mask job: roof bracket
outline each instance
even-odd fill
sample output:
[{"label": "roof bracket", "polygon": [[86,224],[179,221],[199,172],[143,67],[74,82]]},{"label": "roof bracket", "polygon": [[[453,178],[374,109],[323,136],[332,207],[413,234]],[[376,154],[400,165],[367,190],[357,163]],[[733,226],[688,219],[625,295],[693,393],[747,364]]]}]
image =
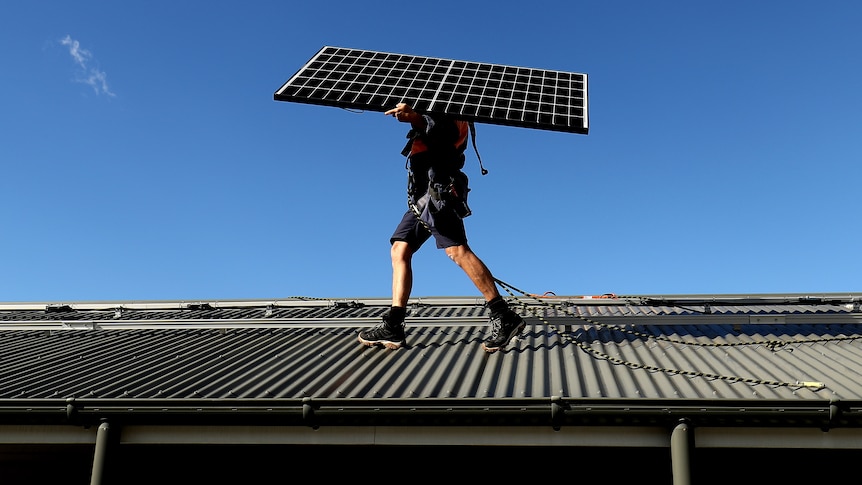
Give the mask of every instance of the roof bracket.
[{"label": "roof bracket", "polygon": [[551,404],[550,408],[551,412],[551,422],[552,426],[555,431],[559,431],[565,414],[565,403],[560,396],[551,396]]},{"label": "roof bracket", "polygon": [[335,301],[332,305],[336,308],[360,308],[365,306],[364,304],[359,302],[353,301]]},{"label": "roof bracket", "polygon": [[66,417],[69,422],[73,423],[77,423],[78,419],[78,409],[75,403],[75,398],[68,398],[66,401]]},{"label": "roof bracket", "polygon": [[414,314],[418,312],[423,308],[429,307],[432,305],[418,300],[409,303],[408,316]]},{"label": "roof bracket", "polygon": [[75,310],[69,305],[67,304],[50,304],[46,306],[45,311],[46,313],[59,312],[71,312]]},{"label": "roof bracket", "polygon": [[319,428],[319,426],[316,422],[314,411],[314,407],[312,404],[312,400],[309,396],[302,399],[302,418],[304,423],[308,426],[315,430]]},{"label": "roof bracket", "polygon": [[829,419],[828,424],[821,429],[825,432],[837,425],[840,418],[842,414],[842,410],[839,404],[839,399],[834,399],[830,401],[829,410]]},{"label": "roof bracket", "polygon": [[207,302],[200,302],[198,303],[189,303],[186,307],[187,309],[192,310],[210,310],[214,309],[214,306]]}]

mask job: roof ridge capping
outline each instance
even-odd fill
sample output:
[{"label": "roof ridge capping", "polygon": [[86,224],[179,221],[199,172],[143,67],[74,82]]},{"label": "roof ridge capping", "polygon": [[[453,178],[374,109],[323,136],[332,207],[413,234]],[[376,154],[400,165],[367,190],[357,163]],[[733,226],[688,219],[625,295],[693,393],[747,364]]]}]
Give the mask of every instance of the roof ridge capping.
[{"label": "roof ridge capping", "polygon": [[236,300],[117,300],[93,301],[27,302],[0,302],[0,311],[7,310],[43,310],[47,312],[76,311],[113,310],[120,308],[134,310],[146,310],[223,309],[279,307],[328,307],[358,305],[374,306],[379,305],[390,305],[390,299],[315,298],[311,297],[288,297],[290,298],[263,300],[258,299]]},{"label": "roof ridge capping", "polygon": [[[509,300],[515,300],[523,304],[554,304],[564,303],[582,305],[661,305],[666,306],[716,304],[739,305],[821,304],[840,305],[854,311],[862,311],[862,293],[851,292],[847,293],[766,294],[670,294],[618,295],[611,293],[592,295],[558,296],[554,294],[511,296]],[[131,300],[0,302],[0,310],[43,310],[48,312],[108,310],[124,309],[137,310],[227,309],[268,307],[333,307],[356,306],[390,306],[390,298],[326,298],[297,296],[277,299],[193,300]],[[482,297],[416,297],[409,300],[411,306],[484,305]]]}]

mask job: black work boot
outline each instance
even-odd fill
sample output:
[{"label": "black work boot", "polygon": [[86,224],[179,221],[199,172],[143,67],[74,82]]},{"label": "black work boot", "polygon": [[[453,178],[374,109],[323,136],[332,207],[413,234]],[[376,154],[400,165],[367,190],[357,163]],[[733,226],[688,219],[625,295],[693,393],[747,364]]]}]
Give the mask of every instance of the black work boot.
[{"label": "black work boot", "polygon": [[398,323],[390,323],[391,313],[382,317],[382,322],[376,326],[359,332],[358,341],[367,346],[381,345],[388,349],[398,349],[404,344],[405,338],[405,326],[402,317]]},{"label": "black work boot", "polygon": [[519,334],[524,329],[526,325],[522,317],[508,307],[508,304],[501,297],[497,297],[486,304],[491,311],[490,321],[491,329],[491,334],[487,340],[482,344],[485,351],[492,353],[502,348],[514,337]]},{"label": "black work boot", "polygon": [[522,317],[512,310],[509,310],[504,313],[497,315],[492,315],[490,319],[491,330],[491,334],[487,340],[483,343],[483,347],[486,352],[493,353],[502,348],[514,337],[520,334],[526,325]]}]

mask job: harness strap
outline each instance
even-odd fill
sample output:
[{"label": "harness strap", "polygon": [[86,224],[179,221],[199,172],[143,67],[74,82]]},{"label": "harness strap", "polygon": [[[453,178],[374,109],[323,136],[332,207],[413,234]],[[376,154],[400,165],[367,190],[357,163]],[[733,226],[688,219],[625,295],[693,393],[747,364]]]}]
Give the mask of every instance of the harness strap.
[{"label": "harness strap", "polygon": [[419,133],[414,129],[410,129],[406,136],[407,140],[405,147],[402,149],[401,154],[406,157],[410,155],[414,139],[418,137]]},{"label": "harness strap", "polygon": [[[488,170],[483,165],[476,143],[476,131],[474,121],[468,121],[469,130],[470,130],[471,141],[479,163],[482,176],[483,175],[488,175]],[[406,144],[401,153],[404,156],[409,156],[414,139],[420,135],[416,130],[410,129],[406,136],[407,140]]]},{"label": "harness strap", "polygon": [[481,157],[478,151],[476,144],[476,133],[475,126],[473,121],[468,121],[471,137],[472,144],[478,160],[479,162],[482,175],[488,175],[488,170],[485,169],[482,163]]}]

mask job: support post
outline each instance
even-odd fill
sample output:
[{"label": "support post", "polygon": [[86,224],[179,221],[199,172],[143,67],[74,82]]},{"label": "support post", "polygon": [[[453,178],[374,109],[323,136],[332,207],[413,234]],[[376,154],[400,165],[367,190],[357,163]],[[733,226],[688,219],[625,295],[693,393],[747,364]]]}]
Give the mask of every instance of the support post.
[{"label": "support post", "polygon": [[97,432],[92,471],[90,485],[102,485],[105,473],[105,464],[110,435],[110,426],[108,422],[102,422],[99,426]]},{"label": "support post", "polygon": [[673,485],[691,485],[691,453],[694,443],[693,430],[686,420],[681,420],[672,432],[671,439],[671,453]]}]

